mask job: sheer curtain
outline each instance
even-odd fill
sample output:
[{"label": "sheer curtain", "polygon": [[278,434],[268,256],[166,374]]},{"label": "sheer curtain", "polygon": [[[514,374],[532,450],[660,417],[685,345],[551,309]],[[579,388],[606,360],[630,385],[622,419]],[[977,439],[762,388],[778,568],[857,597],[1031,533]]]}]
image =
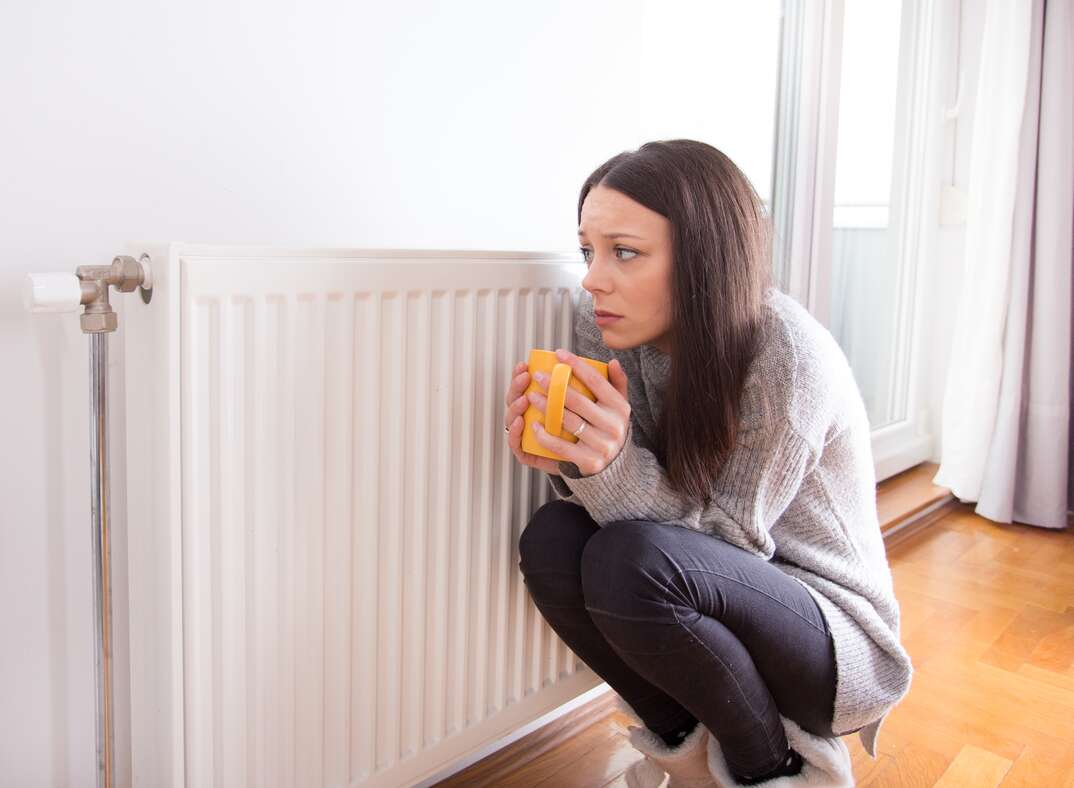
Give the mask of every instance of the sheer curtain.
[{"label": "sheer curtain", "polygon": [[975,512],[991,520],[1058,528],[1067,526],[1070,494],[1072,271],[1074,264],[1074,55],[1071,50],[1074,22],[1070,0],[990,1],[986,8],[970,165],[969,198],[963,273],[943,408],[941,465],[934,482],[949,488],[962,501],[977,502]]}]

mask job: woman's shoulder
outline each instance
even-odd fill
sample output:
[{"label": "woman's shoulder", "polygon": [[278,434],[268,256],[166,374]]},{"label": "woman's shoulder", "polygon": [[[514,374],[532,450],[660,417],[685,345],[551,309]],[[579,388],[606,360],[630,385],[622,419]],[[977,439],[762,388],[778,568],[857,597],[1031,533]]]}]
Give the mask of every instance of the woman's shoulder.
[{"label": "woman's shoulder", "polygon": [[797,346],[793,321],[787,314],[789,297],[773,288],[766,295],[763,303],[758,342],[743,385],[743,419],[750,423],[784,416],[792,404],[798,375]]},{"label": "woman's shoulder", "polygon": [[849,367],[844,351],[836,339],[824,325],[795,298],[773,287],[765,298],[766,323],[770,329],[769,338],[775,351],[783,354],[793,360],[795,370],[799,375],[808,374],[817,367]]},{"label": "woman's shoulder", "polygon": [[784,404],[793,421],[803,430],[827,429],[856,405],[861,405],[861,395],[844,351],[830,331],[792,296],[773,288],[766,297],[765,339],[759,356],[763,356],[758,370],[765,374],[787,382]]}]

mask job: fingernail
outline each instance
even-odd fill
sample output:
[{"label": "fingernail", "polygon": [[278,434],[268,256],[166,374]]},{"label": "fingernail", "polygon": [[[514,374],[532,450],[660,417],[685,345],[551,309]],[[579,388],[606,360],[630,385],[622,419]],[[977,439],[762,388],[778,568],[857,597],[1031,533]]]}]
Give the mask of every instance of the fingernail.
[{"label": "fingernail", "polygon": [[543,384],[545,383],[547,377],[545,373],[541,372],[536,372],[534,378],[539,382]]},{"label": "fingernail", "polygon": [[569,360],[569,352],[563,349],[556,349],[556,356],[561,360]]}]

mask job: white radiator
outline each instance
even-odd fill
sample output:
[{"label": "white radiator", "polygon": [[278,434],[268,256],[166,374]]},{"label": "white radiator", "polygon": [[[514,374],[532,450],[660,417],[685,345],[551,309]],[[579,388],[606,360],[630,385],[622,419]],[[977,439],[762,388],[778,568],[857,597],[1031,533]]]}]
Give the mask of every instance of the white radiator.
[{"label": "white radiator", "polygon": [[135,244],[126,252],[150,255],[154,279],[152,302],[122,298],[120,323],[125,355],[133,784],[207,786],[410,786],[601,683],[548,628],[529,598],[518,569],[517,538],[534,510],[552,496],[544,475],[519,465],[506,447],[503,430],[504,394],[512,366],[532,348],[567,346],[583,268],[574,256],[507,253],[305,249]]}]

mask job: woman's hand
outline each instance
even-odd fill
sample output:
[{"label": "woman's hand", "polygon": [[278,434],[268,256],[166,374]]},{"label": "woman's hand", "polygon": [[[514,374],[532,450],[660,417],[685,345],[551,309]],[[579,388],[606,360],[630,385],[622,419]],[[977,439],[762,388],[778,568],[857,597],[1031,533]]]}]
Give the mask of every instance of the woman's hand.
[{"label": "woman's hand", "polygon": [[550,474],[560,475],[558,461],[526,452],[521,449],[521,440],[524,423],[523,415],[530,403],[524,393],[529,384],[528,364],[521,361],[514,369],[514,377],[509,385],[505,400],[507,407],[505,418],[505,425],[508,429],[507,438],[508,444],[517,460],[522,464]]},{"label": "woman's hand", "polygon": [[[630,422],[631,408],[628,398],[628,380],[617,359],[613,359],[608,366],[609,376],[607,380],[587,363],[569,351],[556,349],[557,358],[571,367],[572,373],[597,397],[594,402],[570,387],[567,388],[562,430],[574,433],[584,420],[588,425],[575,443],[548,434],[539,423],[533,422],[538,443],[576,464],[583,476],[590,476],[600,472],[611,463],[623,448]],[[533,392],[529,395],[534,406],[543,411],[547,408],[546,394]],[[546,373],[538,373],[537,382],[546,392],[548,380]]]}]

